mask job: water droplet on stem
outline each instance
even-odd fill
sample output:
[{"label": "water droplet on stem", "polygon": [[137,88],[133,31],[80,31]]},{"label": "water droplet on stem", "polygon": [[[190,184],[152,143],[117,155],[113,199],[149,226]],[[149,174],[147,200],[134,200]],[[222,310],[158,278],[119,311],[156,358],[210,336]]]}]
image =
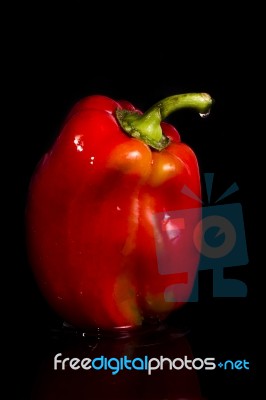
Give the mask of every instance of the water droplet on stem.
[{"label": "water droplet on stem", "polygon": [[210,114],[210,110],[209,110],[205,113],[199,113],[199,114],[201,118],[205,118],[209,116]]}]

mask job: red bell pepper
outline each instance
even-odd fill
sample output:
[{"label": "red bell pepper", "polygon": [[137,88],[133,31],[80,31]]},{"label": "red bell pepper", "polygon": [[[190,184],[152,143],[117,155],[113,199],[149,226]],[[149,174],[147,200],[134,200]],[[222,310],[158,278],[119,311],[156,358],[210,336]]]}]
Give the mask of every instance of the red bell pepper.
[{"label": "red bell pepper", "polygon": [[[127,326],[135,327],[152,318],[161,320],[167,317],[171,311],[185,303],[181,301],[165,301],[165,289],[178,282],[186,283],[185,296],[189,298],[193,285],[193,279],[187,281],[182,274],[182,265],[174,274],[161,274],[158,269],[155,241],[160,232],[153,217],[156,213],[184,209],[198,208],[200,217],[200,202],[185,195],[181,190],[185,184],[200,198],[201,190],[198,162],[192,149],[181,141],[178,132],[172,125],[162,122],[171,112],[186,107],[194,108],[200,113],[208,113],[213,101],[207,93],[193,93],[171,96],[159,102],[143,114],[126,101],[116,101],[101,95],[95,95],[84,98],[75,105],[68,116],[55,143],[39,163],[30,183],[26,213],[27,235],[29,258],[35,277],[46,299],[57,313],[69,323],[84,329],[94,327],[109,328]],[[191,259],[190,276],[195,276],[199,259],[198,254],[191,243],[185,243],[181,240],[174,244],[176,261],[184,250]]]}]

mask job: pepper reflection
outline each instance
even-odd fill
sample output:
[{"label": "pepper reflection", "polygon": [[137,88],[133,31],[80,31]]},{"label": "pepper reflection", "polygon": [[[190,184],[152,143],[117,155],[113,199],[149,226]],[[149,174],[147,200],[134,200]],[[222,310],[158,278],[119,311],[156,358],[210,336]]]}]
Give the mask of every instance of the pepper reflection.
[{"label": "pepper reflection", "polygon": [[[182,360],[186,359],[193,360],[193,356],[186,332],[165,325],[161,325],[155,328],[143,328],[132,331],[125,329],[104,333],[79,335],[78,333],[67,329],[57,332],[53,340],[53,351],[42,361],[32,393],[31,400],[72,400],[76,399],[83,400],[170,400],[185,399],[190,400],[203,399],[201,395],[199,378],[195,369],[182,368]],[[178,359],[174,368],[170,369],[171,361]],[[150,360],[150,371],[144,368]],[[94,367],[99,369],[89,368],[94,359]],[[158,364],[162,357],[164,361]]]}]

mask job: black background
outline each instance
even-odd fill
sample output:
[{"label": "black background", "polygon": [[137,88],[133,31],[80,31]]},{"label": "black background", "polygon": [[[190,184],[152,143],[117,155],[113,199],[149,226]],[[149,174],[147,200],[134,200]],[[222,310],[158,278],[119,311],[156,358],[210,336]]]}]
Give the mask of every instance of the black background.
[{"label": "black background", "polygon": [[9,390],[18,389],[21,398],[28,399],[40,363],[50,345],[50,329],[58,325],[58,319],[42,297],[32,276],[26,253],[24,214],[30,178],[39,159],[50,146],[58,133],[63,118],[77,100],[91,94],[103,94],[116,99],[127,99],[143,111],[160,99],[175,94],[187,92],[207,92],[216,100],[210,116],[204,120],[191,110],[183,110],[167,118],[179,131],[183,141],[190,145],[197,154],[202,175],[206,172],[214,172],[213,200],[217,198],[235,181],[240,190],[226,199],[223,203],[240,202],[243,210],[249,259],[248,265],[231,268],[225,271],[225,276],[242,280],[248,287],[248,297],[215,299],[212,295],[212,272],[208,271],[200,274],[200,302],[186,305],[173,319],[179,327],[189,327],[189,340],[194,354],[204,358],[208,356],[220,359],[247,359],[250,363],[250,370],[230,374],[220,370],[213,374],[200,374],[202,393],[205,399],[236,398],[251,399],[256,388],[258,342],[256,338],[258,323],[255,310],[257,306],[256,284],[258,263],[255,229],[256,223],[252,158],[254,138],[252,129],[250,96],[256,84],[256,57],[245,19],[253,20],[249,9],[238,12],[209,9],[207,16],[202,6],[188,10],[175,9],[166,3],[157,10],[154,4],[145,11],[133,4],[116,7],[112,5],[95,5],[90,9],[75,1],[75,5],[50,6],[34,8],[25,5],[10,16],[10,29],[14,34],[8,45],[7,63],[10,77],[6,79],[11,97],[7,106],[12,112],[9,122],[10,146],[14,146],[13,158],[8,167],[15,164],[14,184],[16,205],[12,207],[12,231],[10,235],[12,250],[9,254],[12,284],[8,289],[10,345],[18,362],[10,366],[11,385]]}]

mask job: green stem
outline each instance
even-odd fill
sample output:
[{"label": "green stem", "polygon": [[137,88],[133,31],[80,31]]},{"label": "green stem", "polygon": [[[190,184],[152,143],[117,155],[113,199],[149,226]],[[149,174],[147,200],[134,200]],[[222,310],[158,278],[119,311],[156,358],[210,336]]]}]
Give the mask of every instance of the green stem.
[{"label": "green stem", "polygon": [[193,108],[201,115],[208,115],[210,111],[213,101],[209,94],[205,93],[188,93],[184,94],[174,95],[166,98],[158,102],[149,109],[143,114],[126,110],[117,109],[116,116],[121,126],[126,133],[135,138],[142,140],[151,147],[159,151],[167,147],[171,140],[163,134],[160,123],[173,112],[183,108]]}]

